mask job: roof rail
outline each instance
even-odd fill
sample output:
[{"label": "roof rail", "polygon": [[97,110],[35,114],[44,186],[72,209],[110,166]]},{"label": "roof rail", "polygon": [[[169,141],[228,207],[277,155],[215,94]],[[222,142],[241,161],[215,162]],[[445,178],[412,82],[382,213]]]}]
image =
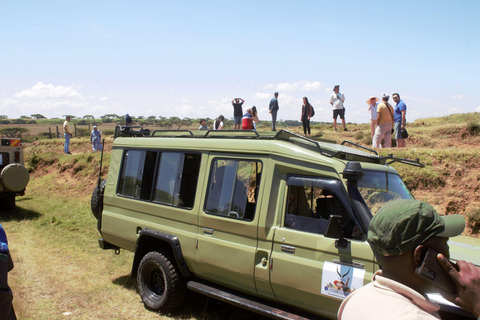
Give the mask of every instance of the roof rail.
[{"label": "roof rail", "polygon": [[344,144],[348,143],[355,146],[371,152],[375,154],[375,155],[379,155],[378,154],[375,150],[372,149],[358,144],[347,140],[345,140],[340,144],[342,145],[346,145]]},{"label": "roof rail", "polygon": [[154,130],[152,134],[150,135],[153,137],[157,137],[161,136],[166,137],[194,137],[194,136],[191,130]]},{"label": "roof rail", "polygon": [[[244,130],[209,130],[205,133],[204,138],[209,137],[207,136],[218,138],[262,138],[256,130],[252,129],[248,129]],[[236,133],[233,135],[234,134],[225,135],[225,133]]]}]

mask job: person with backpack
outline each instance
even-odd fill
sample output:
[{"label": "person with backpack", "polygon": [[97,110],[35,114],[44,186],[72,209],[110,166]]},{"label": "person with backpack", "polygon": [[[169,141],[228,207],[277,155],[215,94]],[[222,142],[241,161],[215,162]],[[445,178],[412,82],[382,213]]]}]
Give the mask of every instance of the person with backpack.
[{"label": "person with backpack", "polygon": [[313,107],[309,102],[307,97],[303,97],[303,101],[301,119],[303,126],[304,135],[309,136],[311,135],[310,122],[310,118],[314,116],[314,111]]}]

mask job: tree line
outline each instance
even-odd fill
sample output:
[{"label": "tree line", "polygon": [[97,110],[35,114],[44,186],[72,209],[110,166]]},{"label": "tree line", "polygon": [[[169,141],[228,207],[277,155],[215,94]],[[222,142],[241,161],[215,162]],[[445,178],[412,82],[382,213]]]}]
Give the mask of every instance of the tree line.
[{"label": "tree line", "polygon": [[[49,119],[41,114],[32,114],[29,116],[25,116],[23,115],[16,119],[8,119],[8,116],[4,115],[0,115],[0,124],[34,124],[38,123],[49,124],[63,124],[67,116],[70,116],[73,122],[79,125],[86,125],[90,124],[95,125],[100,125],[103,123],[116,123],[119,125],[125,125],[125,116],[114,114],[106,114],[96,119],[93,115],[85,115],[82,117],[78,117],[74,115],[62,115],[62,118],[51,118]],[[200,118],[181,118],[173,116],[168,118],[163,116],[156,116],[152,115],[147,117],[141,116],[135,117],[131,117],[134,125],[148,126],[150,125],[167,129],[171,129],[178,130],[182,128],[199,125]],[[303,124],[299,121],[293,120],[278,120],[277,125],[285,127],[300,126]],[[228,128],[233,127],[233,119],[224,119],[224,126]],[[208,127],[213,128],[215,119],[204,118]],[[261,126],[270,126],[271,122],[267,120],[261,121]],[[311,124],[314,125],[324,123],[312,121]]]}]

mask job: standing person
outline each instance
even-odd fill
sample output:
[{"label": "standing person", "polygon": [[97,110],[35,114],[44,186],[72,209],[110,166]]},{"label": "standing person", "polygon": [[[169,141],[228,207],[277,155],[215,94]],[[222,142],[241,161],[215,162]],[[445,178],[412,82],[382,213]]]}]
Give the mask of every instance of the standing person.
[{"label": "standing person", "polygon": [[274,96],[275,97],[270,100],[269,109],[269,113],[271,113],[272,117],[272,131],[276,131],[275,122],[276,124],[277,114],[279,109],[278,100],[278,92],[276,92],[275,91]]},{"label": "standing person", "polygon": [[395,136],[397,143],[397,147],[400,148],[406,147],[406,141],[402,137],[401,131],[405,129],[406,121],[406,112],[407,108],[405,104],[401,99],[400,101],[400,97],[398,93],[393,93],[392,97],[396,104],[394,111],[395,121]]},{"label": "standing person", "polygon": [[241,129],[242,119],[243,112],[242,107],[244,100],[240,98],[236,98],[232,100],[232,104],[234,109],[234,130],[239,130]]},{"label": "standing person", "polygon": [[301,119],[303,126],[304,135],[309,136],[311,135],[310,124],[310,119],[313,115],[313,108],[309,102],[307,97],[303,97],[303,101]]},{"label": "standing person", "polygon": [[382,138],[385,142],[385,148],[391,148],[391,137],[394,120],[393,115],[393,108],[388,102],[389,96],[385,94],[382,97],[382,103],[378,104],[377,115],[377,125],[374,136],[372,140],[372,144],[374,148],[381,148]]},{"label": "standing person", "polygon": [[221,115],[215,120],[214,125],[214,130],[223,130],[224,126],[224,117],[225,116]]},{"label": "standing person", "polygon": [[133,122],[132,118],[130,117],[128,113],[127,113],[125,117],[125,126],[132,126]]},{"label": "standing person", "polygon": [[366,102],[368,105],[367,111],[370,111],[370,121],[371,129],[372,141],[374,136],[377,122],[377,109],[379,98],[375,97],[376,96],[371,96]]},{"label": "standing person", "polygon": [[71,118],[70,116],[66,116],[66,120],[63,125],[64,134],[65,138],[64,151],[65,154],[71,154],[70,149],[69,151],[70,139],[72,135],[72,134],[70,130],[69,121],[70,123]]},{"label": "standing person", "polygon": [[[396,319],[441,319],[437,311],[441,308],[426,297],[426,293],[432,291],[436,286],[418,275],[415,270],[422,264],[426,251],[431,249],[438,253],[437,258],[442,265],[449,256],[449,247],[447,243],[449,237],[457,236],[461,234],[465,227],[465,221],[462,215],[440,216],[430,204],[417,200],[396,200],[388,203],[378,210],[368,226],[367,240],[372,248],[381,268],[374,275],[371,283],[356,290],[345,299],[341,305],[337,314],[339,320],[346,320],[367,319],[371,320]],[[454,274],[452,266],[451,275],[457,277],[457,294],[451,294],[449,300],[457,303],[468,310],[475,313],[475,317],[480,316],[480,304],[478,300],[478,281],[480,281],[479,270],[473,265],[462,260],[457,263],[459,270],[458,274]],[[460,285],[462,276],[470,276],[477,281],[477,287],[468,287]]]},{"label": "standing person", "polygon": [[207,127],[205,119],[201,119],[200,121],[200,125],[198,130],[209,130],[209,128]]},{"label": "standing person", "polygon": [[252,112],[253,124],[255,130],[257,130],[257,123],[258,125],[260,121],[258,117],[258,113],[255,105],[251,108]]},{"label": "standing person", "polygon": [[93,152],[94,151],[100,151],[102,150],[101,137],[101,132],[102,131],[98,130],[97,126],[93,126],[93,129],[91,133],[90,139],[92,143]]},{"label": "standing person", "polygon": [[337,131],[337,118],[339,115],[342,122],[342,123],[344,131],[348,131],[345,124],[345,111],[344,104],[345,98],[344,94],[339,91],[339,89],[340,85],[335,85],[333,91],[334,91],[331,96],[330,99],[330,103],[333,107],[334,130]]},{"label": "standing person", "polygon": [[249,108],[243,116],[242,121],[242,130],[245,130],[254,129],[254,123],[252,114],[252,110]]}]

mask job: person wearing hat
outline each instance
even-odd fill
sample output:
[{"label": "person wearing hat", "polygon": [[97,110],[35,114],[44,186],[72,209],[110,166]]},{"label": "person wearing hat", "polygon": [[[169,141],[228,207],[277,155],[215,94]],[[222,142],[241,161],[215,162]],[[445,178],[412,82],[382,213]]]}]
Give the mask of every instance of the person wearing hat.
[{"label": "person wearing hat", "polygon": [[345,98],[344,94],[339,91],[339,89],[340,85],[335,85],[333,91],[334,91],[331,96],[330,98],[330,102],[333,107],[334,130],[337,131],[337,118],[339,115],[342,122],[342,123],[344,131],[348,131],[345,124],[345,111],[344,104]]},{"label": "person wearing hat", "polygon": [[93,150],[94,152],[103,150],[102,149],[101,138],[101,132],[102,131],[98,130],[97,126],[93,126],[93,130],[92,130],[90,138],[92,145]]},{"label": "person wearing hat", "polygon": [[377,120],[377,109],[379,98],[375,97],[376,96],[371,96],[370,98],[365,101],[368,105],[367,111],[370,111],[370,118],[371,130],[372,142],[375,132],[375,131]]},{"label": "person wearing hat", "polygon": [[[341,305],[337,314],[339,320],[366,319],[373,320],[382,319],[440,319],[438,312],[439,306],[428,299],[426,293],[435,289],[435,285],[417,275],[416,270],[421,264],[426,251],[430,248],[439,253],[437,258],[445,270],[453,269],[446,260],[449,256],[448,238],[461,234],[465,227],[465,219],[460,215],[440,216],[430,204],[417,200],[398,200],[387,203],[379,210],[370,222],[366,239],[372,248],[381,268],[374,275],[371,283],[355,291],[346,298]],[[473,264],[462,261],[458,261],[459,270],[453,279],[457,285],[457,295],[448,297],[445,292],[439,291],[444,297],[480,317],[480,272]]]},{"label": "person wearing hat", "polygon": [[375,148],[381,148],[382,144],[381,143],[383,138],[385,148],[391,148],[391,137],[393,126],[394,121],[393,112],[393,107],[388,103],[389,95],[384,94],[382,97],[382,103],[379,104],[377,110],[377,125],[374,136],[372,140],[372,146]]}]

